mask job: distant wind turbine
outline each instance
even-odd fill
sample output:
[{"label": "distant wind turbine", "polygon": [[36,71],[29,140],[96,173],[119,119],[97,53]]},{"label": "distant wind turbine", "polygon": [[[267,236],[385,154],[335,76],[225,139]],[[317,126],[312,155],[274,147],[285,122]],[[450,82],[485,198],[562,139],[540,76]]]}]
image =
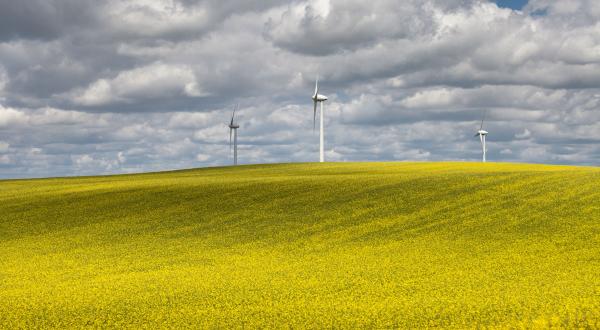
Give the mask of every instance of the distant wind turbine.
[{"label": "distant wind turbine", "polygon": [[313,132],[316,125],[316,119],[317,103],[321,103],[320,116],[320,162],[324,162],[324,118],[323,103],[328,100],[327,96],[319,94],[318,77],[317,77],[315,86],[315,90],[312,99],[314,104],[313,127]]},{"label": "distant wind turbine", "polygon": [[483,162],[486,162],[486,150],[487,152],[486,145],[486,137],[488,133],[487,131],[483,130],[483,126],[487,110],[485,110],[483,114],[483,115],[479,131],[473,136],[475,137],[479,137],[481,142],[483,154]]},{"label": "distant wind turbine", "polygon": [[228,126],[229,128],[229,143],[230,149],[231,151],[232,143],[232,132],[233,134],[233,139],[234,161],[234,165],[237,165],[237,130],[240,126],[238,124],[234,123],[235,113],[238,108],[239,104],[238,106],[237,103],[232,114],[231,120]]}]

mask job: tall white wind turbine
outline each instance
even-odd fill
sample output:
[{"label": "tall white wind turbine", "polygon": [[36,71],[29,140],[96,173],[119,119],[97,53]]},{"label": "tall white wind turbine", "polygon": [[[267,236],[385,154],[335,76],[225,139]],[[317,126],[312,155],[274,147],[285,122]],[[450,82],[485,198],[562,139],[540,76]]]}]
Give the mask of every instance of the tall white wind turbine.
[{"label": "tall white wind turbine", "polygon": [[313,127],[313,131],[316,124],[316,117],[317,105],[319,102],[321,106],[320,113],[320,162],[324,162],[324,118],[323,103],[328,100],[327,96],[319,94],[318,77],[317,77],[315,86],[315,90],[312,99],[314,104]]},{"label": "tall white wind turbine", "polygon": [[228,126],[229,128],[229,141],[230,149],[231,151],[232,141],[232,132],[233,134],[233,139],[234,161],[234,165],[237,165],[237,130],[240,126],[238,124],[234,123],[235,113],[238,108],[239,104],[238,106],[237,103],[232,114],[231,120]]},{"label": "tall white wind turbine", "polygon": [[475,134],[475,137],[479,137],[481,142],[482,147],[483,157],[482,161],[486,163],[486,151],[487,153],[486,144],[486,137],[489,133],[487,131],[483,130],[483,125],[485,118],[487,110],[485,111],[484,111],[479,131]]}]

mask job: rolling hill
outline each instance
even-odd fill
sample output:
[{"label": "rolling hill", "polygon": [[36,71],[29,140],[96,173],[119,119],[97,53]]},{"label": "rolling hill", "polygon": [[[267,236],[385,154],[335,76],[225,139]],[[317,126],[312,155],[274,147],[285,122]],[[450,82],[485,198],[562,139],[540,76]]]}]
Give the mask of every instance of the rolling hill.
[{"label": "rolling hill", "polygon": [[447,327],[600,327],[600,168],[535,165],[460,163],[328,163],[242,166],[132,175],[0,181],[0,328],[35,327],[203,327],[382,328]]}]

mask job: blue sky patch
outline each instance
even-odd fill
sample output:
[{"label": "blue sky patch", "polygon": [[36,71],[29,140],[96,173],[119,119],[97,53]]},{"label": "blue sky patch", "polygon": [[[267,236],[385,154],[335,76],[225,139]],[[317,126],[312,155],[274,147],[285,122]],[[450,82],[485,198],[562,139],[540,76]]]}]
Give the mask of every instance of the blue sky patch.
[{"label": "blue sky patch", "polygon": [[495,1],[499,7],[509,8],[517,10],[521,10],[528,2],[528,0],[497,0]]}]

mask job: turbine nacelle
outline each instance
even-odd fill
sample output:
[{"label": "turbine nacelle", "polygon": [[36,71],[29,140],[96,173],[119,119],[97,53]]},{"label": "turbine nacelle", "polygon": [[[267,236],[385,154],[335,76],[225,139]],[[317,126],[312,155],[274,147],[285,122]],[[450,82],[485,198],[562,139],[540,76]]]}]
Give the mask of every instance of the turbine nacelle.
[{"label": "turbine nacelle", "polygon": [[232,125],[228,125],[230,129],[238,129],[240,126],[236,124],[230,124]]},{"label": "turbine nacelle", "polygon": [[479,135],[484,135],[484,136],[488,134],[488,132],[484,130],[479,130],[475,136],[476,137],[481,136]]},{"label": "turbine nacelle", "polygon": [[328,100],[328,97],[324,95],[318,94],[312,96],[312,100],[315,102],[323,102]]}]

